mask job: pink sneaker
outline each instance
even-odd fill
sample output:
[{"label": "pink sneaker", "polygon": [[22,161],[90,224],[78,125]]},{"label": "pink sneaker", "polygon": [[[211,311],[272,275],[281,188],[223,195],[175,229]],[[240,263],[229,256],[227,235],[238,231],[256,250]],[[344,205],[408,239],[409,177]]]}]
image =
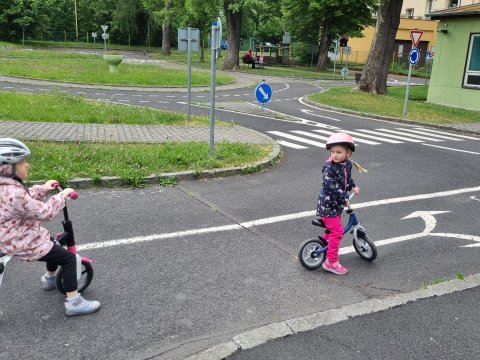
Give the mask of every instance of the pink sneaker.
[{"label": "pink sneaker", "polygon": [[322,265],[323,269],[329,272],[331,272],[338,275],[342,275],[347,273],[349,271],[337,261],[336,263],[331,264],[327,258]]}]

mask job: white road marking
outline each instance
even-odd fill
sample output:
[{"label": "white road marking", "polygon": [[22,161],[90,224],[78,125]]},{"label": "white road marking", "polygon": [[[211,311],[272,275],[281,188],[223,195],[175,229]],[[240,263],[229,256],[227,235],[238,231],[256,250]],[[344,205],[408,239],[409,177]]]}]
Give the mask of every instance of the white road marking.
[{"label": "white road marking", "polygon": [[314,114],[311,110],[305,109],[301,109],[302,112],[307,114],[310,115],[318,117],[325,118],[331,120],[337,121],[338,122],[342,120],[338,119],[322,115]]},{"label": "white road marking", "polygon": [[296,149],[308,149],[308,147],[307,147],[282,140],[279,140],[278,142],[280,145]]},{"label": "white road marking", "polygon": [[376,136],[365,134],[358,132],[347,130],[340,130],[354,136],[354,140],[356,140],[355,136],[359,136],[381,141],[389,143],[398,144],[404,143],[403,141],[399,141],[390,139],[383,137]]},{"label": "white road marking", "polygon": [[[379,145],[380,143],[368,140],[361,139],[357,137],[355,137],[354,140],[357,143],[365,143],[371,145]],[[334,133],[335,132],[323,130],[318,130],[316,129],[312,131],[328,134],[330,135]]]},{"label": "white road marking", "polygon": [[430,134],[429,132],[427,135],[423,129],[415,129],[401,128],[397,128],[397,130],[406,131],[407,133],[410,132],[431,136],[435,138],[437,138],[455,141],[464,141],[461,139],[453,138],[450,136],[435,134]]},{"label": "white road marking", "polygon": [[440,146],[429,144],[423,143],[422,145],[434,147],[449,150],[454,151],[467,153],[480,155],[480,153],[471,151],[464,150],[452,148]]},{"label": "white road marking", "polygon": [[[271,217],[235,224],[213,227],[188,230],[170,233],[158,234],[121,239],[103,241],[90,243],[77,246],[78,250],[84,250],[97,249],[122,245],[128,245],[145,242],[195,235],[235,230],[270,224],[274,223],[315,216],[316,211],[314,210]],[[445,197],[480,191],[480,186],[477,187],[467,188],[431,193],[379,200],[354,204],[352,208],[357,209],[376,206],[388,205],[397,203],[417,201],[436,198]]]},{"label": "white road marking", "polygon": [[293,140],[319,147],[325,147],[325,143],[320,143],[316,141],[311,140],[285,133],[278,131],[267,131],[267,133],[287,138]]},{"label": "white road marking", "polygon": [[428,132],[442,134],[451,136],[456,137],[473,140],[480,140],[480,138],[479,137],[475,137],[463,135],[441,131],[434,130],[429,128],[416,128],[426,132]]},{"label": "white road marking", "polygon": [[382,133],[383,132],[369,130],[363,129],[355,129],[358,131],[373,134],[388,137],[405,141],[409,142],[413,142],[420,143],[424,141],[408,138],[407,137],[394,135]]},{"label": "white road marking", "polygon": [[416,135],[388,129],[380,128],[382,129],[375,129],[377,130],[390,133],[406,136],[413,138],[420,139],[427,141],[441,142],[444,140],[435,139],[425,136]]}]

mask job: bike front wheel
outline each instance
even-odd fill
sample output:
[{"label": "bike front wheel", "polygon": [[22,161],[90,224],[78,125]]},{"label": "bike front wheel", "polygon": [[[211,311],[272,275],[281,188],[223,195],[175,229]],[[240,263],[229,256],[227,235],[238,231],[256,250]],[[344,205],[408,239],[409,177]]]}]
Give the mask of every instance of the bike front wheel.
[{"label": "bike front wheel", "polygon": [[363,233],[358,233],[356,237],[354,237],[353,241],[353,245],[356,251],[360,257],[369,262],[375,260],[377,256],[377,250],[376,246],[373,241],[369,239],[367,235]]},{"label": "bike front wheel", "polygon": [[327,242],[323,240],[313,238],[315,239],[310,239],[303,242],[299,250],[298,258],[302,266],[308,270],[315,270],[321,267],[326,257],[326,252]]},{"label": "bike front wheel", "polygon": [[[81,273],[80,279],[78,281],[78,292],[82,293],[81,292],[87,288],[90,284],[93,278],[93,267],[89,262],[82,260]],[[66,292],[63,285],[62,268],[57,271],[56,280],[56,287],[62,294],[66,294]]]}]

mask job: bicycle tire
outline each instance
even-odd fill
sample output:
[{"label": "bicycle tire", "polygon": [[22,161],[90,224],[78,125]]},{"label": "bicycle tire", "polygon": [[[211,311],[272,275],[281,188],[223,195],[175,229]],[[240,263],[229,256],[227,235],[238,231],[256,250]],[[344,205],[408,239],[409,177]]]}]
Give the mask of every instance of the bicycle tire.
[{"label": "bicycle tire", "polygon": [[[81,276],[78,282],[78,292],[82,293],[81,292],[87,288],[90,284],[93,278],[93,267],[89,262],[82,260]],[[56,287],[62,294],[66,294],[63,284],[62,270],[61,266],[57,272]]]},{"label": "bicycle tire", "polygon": [[376,259],[377,255],[377,249],[375,243],[371,240],[369,238],[366,234],[358,232],[356,237],[353,238],[353,244],[354,248],[360,257],[366,261],[370,262]]},{"label": "bicycle tire", "polygon": [[320,247],[323,248],[327,246],[327,242],[321,239],[313,238],[314,239],[309,239],[303,242],[299,249],[298,258],[301,264],[305,269],[310,270],[315,270],[321,267],[326,258],[326,251],[322,252],[319,257],[313,257],[312,254],[315,251]]}]

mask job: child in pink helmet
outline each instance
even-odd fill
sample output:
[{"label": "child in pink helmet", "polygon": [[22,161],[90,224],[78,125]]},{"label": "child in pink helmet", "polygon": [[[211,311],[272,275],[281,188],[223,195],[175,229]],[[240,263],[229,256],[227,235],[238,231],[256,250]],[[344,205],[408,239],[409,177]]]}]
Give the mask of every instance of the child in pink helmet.
[{"label": "child in pink helmet", "polygon": [[76,258],[74,254],[50,240],[50,233],[41,226],[41,222],[52,220],[63,208],[69,195],[74,191],[70,187],[47,199],[47,193],[55,188],[56,180],[49,180],[43,185],[36,185],[28,189],[24,181],[28,174],[29,165],[26,160],[30,155],[30,150],[23,142],[10,138],[0,138],[0,224],[0,254],[9,255],[25,261],[41,261],[47,264],[47,272],[42,278],[43,286],[45,290],[55,289],[57,266],[62,266],[63,270],[62,274],[64,286],[67,296],[65,303],[66,315],[70,316],[94,313],[100,308],[100,302],[86,300],[77,292]]},{"label": "child in pink helmet", "polygon": [[341,215],[344,207],[349,205],[348,192],[350,191],[359,194],[360,188],[355,185],[351,175],[353,162],[349,158],[355,150],[355,145],[351,136],[345,133],[335,133],[329,137],[326,143],[326,149],[330,151],[330,155],[322,169],[323,181],[317,204],[317,214],[324,222],[330,233],[323,236],[328,242],[327,258],[322,265],[324,270],[337,274],[345,274],[349,271],[340,264],[338,257],[339,249],[343,234],[343,228],[341,220]]}]

